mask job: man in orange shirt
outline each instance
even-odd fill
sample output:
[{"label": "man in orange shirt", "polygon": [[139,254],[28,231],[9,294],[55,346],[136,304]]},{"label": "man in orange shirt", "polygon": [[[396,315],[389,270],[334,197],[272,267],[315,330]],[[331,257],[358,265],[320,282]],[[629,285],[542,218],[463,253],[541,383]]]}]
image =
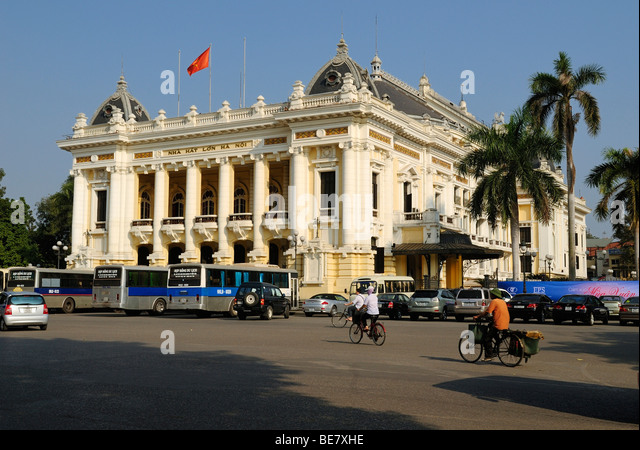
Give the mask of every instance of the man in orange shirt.
[{"label": "man in orange shirt", "polygon": [[474,321],[486,315],[492,314],[493,320],[489,328],[485,342],[485,356],[484,361],[490,361],[494,355],[491,354],[493,347],[493,342],[497,337],[499,331],[508,329],[510,321],[510,317],[506,303],[502,298],[501,290],[495,288],[490,291],[491,299],[489,306],[485,311],[474,317]]}]

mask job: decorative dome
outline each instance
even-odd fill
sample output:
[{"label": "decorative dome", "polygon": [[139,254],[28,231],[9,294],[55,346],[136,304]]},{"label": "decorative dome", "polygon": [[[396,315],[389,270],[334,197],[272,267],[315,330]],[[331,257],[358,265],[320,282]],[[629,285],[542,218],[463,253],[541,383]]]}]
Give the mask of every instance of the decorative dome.
[{"label": "decorative dome", "polygon": [[358,91],[365,83],[375,96],[379,97],[374,85],[369,75],[368,71],[359,66],[348,54],[348,46],[342,37],[337,47],[336,56],[324,65],[315,75],[309,84],[304,95],[310,95],[338,91],[342,88],[345,75],[350,72],[353,77],[353,84]]},{"label": "decorative dome", "polygon": [[127,91],[127,83],[124,78],[124,76],[120,76],[117,86],[116,92],[104,101],[94,114],[89,125],[104,124],[109,123],[116,108],[122,111],[124,121],[131,119],[132,114],[137,122],[150,120],[149,115],[145,108],[140,103],[140,102]]}]

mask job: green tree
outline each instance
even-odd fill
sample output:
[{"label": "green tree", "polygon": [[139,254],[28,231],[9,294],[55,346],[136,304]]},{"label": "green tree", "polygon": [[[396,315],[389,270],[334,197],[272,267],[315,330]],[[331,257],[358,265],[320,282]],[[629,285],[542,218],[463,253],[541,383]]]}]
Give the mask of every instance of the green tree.
[{"label": "green tree", "polygon": [[514,280],[520,279],[520,261],[519,257],[520,237],[518,195],[518,188],[532,196],[535,215],[542,223],[548,223],[551,217],[552,208],[562,197],[563,189],[552,173],[538,168],[540,160],[559,161],[562,155],[562,142],[542,128],[532,126],[532,119],[526,110],[518,109],[504,126],[488,128],[479,126],[469,134],[467,139],[478,147],[460,160],[457,166],[458,173],[463,176],[473,176],[478,183],[471,197],[470,212],[475,219],[485,214],[491,227],[496,228],[499,219],[503,224],[510,224],[513,261],[512,267]]},{"label": "green tree", "polygon": [[[6,191],[4,187],[0,186],[0,267],[22,266],[30,264],[36,264],[39,259],[39,254],[37,245],[33,241],[32,236],[32,232],[34,225],[34,220],[30,209],[24,198],[16,200],[4,197]],[[0,183],[5,175],[4,170],[0,168]]]},{"label": "green tree", "polygon": [[[36,205],[37,228],[34,233],[34,239],[38,246],[42,256],[41,265],[48,267],[56,267],[58,255],[52,248],[58,240],[68,246],[70,245],[73,202],[73,190],[74,186],[73,177],[69,176],[63,183],[59,191],[49,196],[45,197],[39,202]],[[66,255],[61,254],[61,261]],[[62,263],[60,267],[65,267]]]},{"label": "green tree", "polygon": [[638,178],[640,171],[640,164],[638,148],[634,151],[628,148],[618,149],[608,148],[603,151],[604,162],[594,167],[586,178],[587,185],[598,188],[602,197],[595,209],[595,215],[600,220],[610,219],[613,225],[621,225],[634,233],[635,262],[636,277],[640,272],[639,264],[640,236],[638,202],[640,195],[640,182]]},{"label": "green tree", "polygon": [[573,113],[573,102],[577,102],[583,113],[588,132],[592,136],[596,136],[600,128],[600,117],[599,108],[596,100],[584,87],[591,84],[599,84],[605,81],[606,76],[602,67],[594,64],[583,66],[574,72],[570,59],[564,52],[560,52],[558,57],[554,62],[555,75],[547,73],[535,73],[530,80],[530,88],[532,93],[526,104],[531,111],[537,125],[541,126],[552,116],[552,130],[564,142],[566,153],[568,229],[569,263],[569,280],[575,280],[576,272],[575,243],[574,237],[575,229],[575,190],[576,171],[573,156],[573,146],[576,127],[580,117],[580,113]]}]

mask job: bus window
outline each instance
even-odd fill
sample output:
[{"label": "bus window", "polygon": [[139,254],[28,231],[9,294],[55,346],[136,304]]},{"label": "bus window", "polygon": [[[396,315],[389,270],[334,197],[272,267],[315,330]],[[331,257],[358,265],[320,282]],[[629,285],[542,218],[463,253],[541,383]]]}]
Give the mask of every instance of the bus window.
[{"label": "bus window", "polygon": [[207,269],[207,287],[222,287],[222,280],[225,272],[218,269]]}]

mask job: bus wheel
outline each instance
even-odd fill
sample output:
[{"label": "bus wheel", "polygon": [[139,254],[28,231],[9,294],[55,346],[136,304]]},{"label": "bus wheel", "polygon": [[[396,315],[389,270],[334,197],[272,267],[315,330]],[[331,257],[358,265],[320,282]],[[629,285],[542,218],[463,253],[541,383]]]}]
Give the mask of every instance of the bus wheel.
[{"label": "bus wheel", "polygon": [[160,299],[155,302],[151,311],[150,310],[150,314],[155,316],[157,315],[161,315],[165,312],[166,308],[166,302],[162,299]]},{"label": "bus wheel", "polygon": [[65,313],[69,314],[74,312],[75,308],[75,303],[73,299],[71,298],[66,298],[62,305],[62,311]]}]

